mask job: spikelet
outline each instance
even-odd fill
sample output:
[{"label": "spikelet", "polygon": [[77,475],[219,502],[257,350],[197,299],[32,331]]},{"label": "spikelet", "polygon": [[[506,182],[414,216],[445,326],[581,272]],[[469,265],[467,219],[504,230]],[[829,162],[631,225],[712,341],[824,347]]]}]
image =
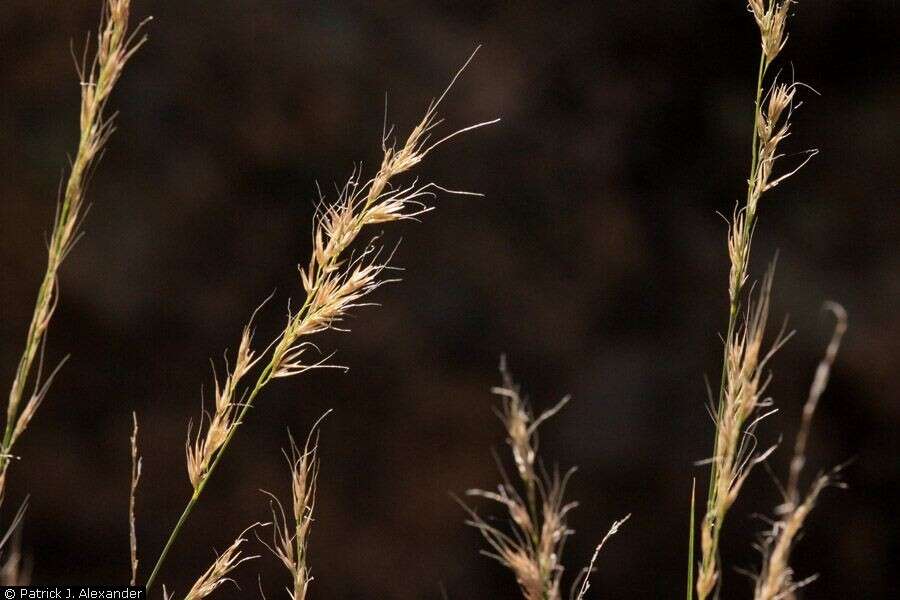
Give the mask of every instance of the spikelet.
[{"label": "spikelet", "polygon": [[214,591],[227,582],[232,581],[228,575],[242,563],[258,558],[258,556],[247,556],[242,554],[241,547],[246,541],[245,535],[252,529],[256,528],[259,524],[254,524],[247,528],[226,550],[222,552],[204,573],[198,578],[184,598],[184,600],[201,600],[211,595]]},{"label": "spikelet", "polygon": [[[390,256],[383,257],[383,249],[373,242],[351,257],[345,256],[364,227],[369,225],[414,218],[429,210],[422,200],[433,196],[436,190],[449,191],[432,184],[419,185],[417,180],[408,185],[392,187],[393,178],[408,171],[439,145],[457,135],[495,122],[482,122],[456,131],[436,141],[431,141],[431,135],[442,122],[437,115],[437,107],[459,75],[471,61],[470,57],[441,96],[430,103],[423,118],[412,130],[400,149],[388,144],[389,130],[382,138],[383,158],[378,172],[369,180],[362,180],[361,169],[355,169],[332,204],[321,196],[314,223],[313,246],[309,263],[298,268],[305,299],[299,310],[289,310],[285,328],[259,356],[250,348],[252,337],[251,323],[245,327],[233,371],[228,371],[222,386],[215,380],[215,399],[213,411],[203,419],[195,435],[189,430],[185,449],[188,476],[196,493],[216,459],[240,423],[241,416],[260,390],[273,379],[295,376],[313,368],[328,367],[327,359],[306,361],[307,352],[318,349],[308,338],[330,329],[340,330],[339,325],[349,311],[365,304],[364,298],[392,279],[382,276],[389,267]],[[244,377],[270,349],[268,363],[254,385],[239,393]]]},{"label": "spikelet", "polygon": [[821,493],[833,481],[830,475],[821,475],[815,481],[802,502],[794,506],[780,519],[774,522],[770,530],[763,537],[762,543],[759,547],[763,555],[763,568],[757,577],[754,592],[754,600],[780,600],[793,597],[795,591],[813,581],[815,576],[799,581],[795,581],[793,571],[789,564],[790,553],[802,527]]},{"label": "spikelet", "polygon": [[764,396],[768,381],[765,373],[766,365],[773,355],[789,337],[781,330],[768,350],[765,345],[765,335],[769,312],[773,270],[770,269],[755,299],[748,308],[743,327],[732,337],[726,350],[724,392],[723,401],[716,420],[716,454],[713,458],[715,478],[712,484],[712,492],[705,516],[701,524],[701,546],[702,560],[698,575],[697,592],[701,599],[711,594],[719,579],[718,548],[718,534],[729,510],[737,498],[743,484],[753,467],[767,458],[774,448],[757,453],[753,432],[759,422],[770,414],[771,401]]},{"label": "spikelet", "polygon": [[575,600],[584,600],[585,597],[590,587],[590,575],[594,572],[596,562],[600,552],[606,543],[612,536],[616,535],[621,527],[631,516],[630,513],[621,519],[613,522],[609,529],[595,549],[588,565],[583,571],[582,578],[582,582]]},{"label": "spikelet", "polygon": [[238,348],[233,369],[229,370],[226,359],[226,376],[221,386],[214,372],[214,400],[213,413],[209,416],[204,434],[202,424],[193,438],[189,427],[186,445],[186,458],[188,474],[192,486],[196,490],[205,476],[211,463],[232,431],[237,426],[240,403],[236,396],[239,384],[246,374],[255,366],[259,358],[252,349],[252,316],[251,321],[244,328]]},{"label": "spikelet", "polygon": [[335,329],[350,309],[361,305],[363,299],[382,285],[392,280],[381,277],[388,266],[390,255],[382,260],[383,249],[374,243],[367,246],[355,257],[348,259],[343,256],[366,226],[400,220],[413,219],[431,209],[425,202],[438,191],[451,192],[434,184],[421,184],[416,180],[405,186],[391,186],[391,180],[415,167],[435,148],[459,134],[497,122],[493,120],[479,123],[458,130],[436,141],[431,141],[431,136],[442,121],[437,115],[437,109],[451,87],[472,58],[473,54],[452,80],[442,95],[430,103],[424,115],[399,149],[387,142],[391,132],[385,131],[382,141],[383,156],[379,169],[370,180],[362,180],[361,169],[356,169],[341,189],[335,202],[329,205],[321,196],[313,233],[313,251],[307,265],[298,267],[306,299],[300,310],[289,313],[287,325],[273,351],[272,378],[289,377],[323,364],[305,362],[304,355],[312,346],[305,338],[328,329]]},{"label": "spikelet", "polygon": [[790,134],[792,111],[798,104],[794,101],[800,84],[774,81],[763,97],[763,78],[769,66],[786,42],[785,31],[788,7],[792,4],[792,0],[780,2],[770,1],[767,8],[764,4],[765,0],[751,0],[750,8],[760,26],[763,49],[763,53],[754,119],[754,139],[751,174],[747,181],[748,187],[745,205],[736,208],[730,225],[728,239],[728,247],[731,266],[729,281],[729,295],[733,311],[739,303],[741,291],[748,278],[747,273],[752,237],[756,221],[758,207],[762,195],[795,174],[819,152],[815,148],[804,152],[805,157],[796,167],[782,174],[774,174],[775,164],[782,155],[778,152],[779,146]]},{"label": "spikelet", "polygon": [[766,58],[767,62],[771,63],[777,56],[783,48],[786,42],[786,24],[788,11],[794,0],[749,0],[749,8],[755,19],[760,30],[762,48]]}]

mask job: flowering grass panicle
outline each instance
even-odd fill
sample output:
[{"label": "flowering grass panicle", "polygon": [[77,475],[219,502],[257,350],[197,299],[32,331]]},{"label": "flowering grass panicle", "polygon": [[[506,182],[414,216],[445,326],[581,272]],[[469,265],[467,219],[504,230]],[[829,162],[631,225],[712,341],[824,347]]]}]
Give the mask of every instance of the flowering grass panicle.
[{"label": "flowering grass panicle", "polygon": [[[274,337],[256,346],[253,327],[262,305],[251,313],[233,356],[226,352],[223,371],[213,366],[213,399],[197,421],[189,422],[184,456],[191,493],[146,579],[144,588],[151,590],[193,510],[258,396],[273,380],[290,378],[315,368],[334,367],[316,344],[326,331],[346,331],[344,324],[351,312],[370,303],[370,295],[392,279],[392,253],[379,238],[364,235],[374,225],[416,219],[431,210],[431,202],[438,193],[467,194],[405,177],[437,148],[458,135],[497,122],[488,120],[441,135],[438,108],[473,57],[473,53],[404,139],[385,126],[381,141],[381,156],[371,176],[358,164],[332,199],[319,192],[311,230],[311,251],[297,266],[300,302],[288,304],[286,319]],[[776,448],[758,448],[756,428],[775,409],[767,394],[769,361],[790,336],[783,328],[769,340],[773,272],[771,268],[754,291],[750,270],[752,244],[763,196],[802,168],[817,152],[809,149],[793,168],[781,168],[802,86],[766,76],[786,45],[788,17],[795,0],[748,0],[748,8],[759,29],[761,47],[755,93],[750,162],[745,198],[735,206],[727,231],[729,309],[719,388],[709,407],[715,428],[706,505],[699,526],[699,556],[694,556],[694,498],[692,504],[687,598],[705,600],[721,596],[724,571],[719,550],[724,525],[754,466],[767,459]],[[79,140],[63,183],[48,243],[47,263],[10,390],[0,448],[0,504],[17,442],[31,423],[63,363],[45,373],[44,358],[47,334],[59,297],[59,269],[77,241],[87,210],[86,187],[115,125],[106,107],[126,64],[145,41],[142,31],[145,21],[131,28],[131,0],[105,0],[93,52],[89,42],[75,62],[81,85]],[[493,490],[469,489],[466,496],[485,499],[501,507],[509,526],[497,526],[463,504],[469,523],[485,539],[486,553],[512,572],[524,600],[561,600],[567,586],[570,598],[585,600],[601,549],[631,515],[614,522],[570,586],[564,585],[564,549],[573,532],[567,521],[577,503],[566,500],[567,483],[575,470],[546,469],[540,458],[538,430],[567,404],[569,397],[537,415],[501,359],[501,385],[491,389],[501,399],[497,414],[503,425],[516,475],[508,477],[501,464],[501,483]],[[761,563],[754,577],[753,600],[795,600],[797,590],[815,578],[795,576],[790,555],[825,488],[838,485],[839,467],[802,484],[812,421],[825,389],[847,325],[847,313],[837,304],[827,303],[836,320],[834,332],[812,380],[794,444],[785,485],[777,482],[782,498],[759,541]],[[313,579],[308,560],[319,475],[318,419],[301,449],[292,438],[285,454],[291,474],[291,499],[288,508],[269,492],[272,523],[257,523],[244,530],[193,583],[182,600],[204,600],[230,580],[238,566],[259,556],[245,554],[250,531],[288,571],[292,583],[285,589],[292,600],[306,600]],[[30,582],[30,564],[18,545],[27,498],[0,539],[0,584],[21,585]],[[133,415],[128,513],[130,584],[139,585],[136,498],[142,475],[137,416]],[[259,529],[272,525],[271,538],[260,536]],[[168,600],[176,597],[162,586],[162,596]]]},{"label": "flowering grass panicle", "polygon": [[[556,467],[550,475],[538,461],[538,428],[563,408],[570,398],[565,396],[557,405],[535,417],[529,404],[507,369],[505,358],[501,358],[502,385],[492,388],[492,392],[501,397],[501,407],[498,414],[504,426],[520,485],[515,485],[502,470],[503,481],[495,491],[472,489],[467,491],[467,496],[484,498],[502,505],[510,520],[510,531],[506,532],[491,524],[466,505],[461,504],[469,514],[468,524],[480,532],[490,549],[482,552],[498,561],[513,573],[525,600],[558,600],[562,599],[563,553],[566,540],[573,532],[567,525],[567,515],[578,503],[565,501],[566,483],[575,470],[571,469],[562,475]],[[608,538],[615,534],[628,517],[614,524],[596,549],[589,566],[584,569],[572,589],[572,596],[580,583],[579,599],[583,597],[589,585],[588,578],[601,548]]]},{"label": "flowering grass panicle", "polygon": [[[762,47],[758,72],[752,138],[751,166],[745,203],[736,208],[728,233],[730,307],[718,401],[711,411],[715,425],[714,452],[710,462],[710,477],[705,514],[700,524],[700,558],[695,587],[699,600],[718,594],[721,584],[719,543],[726,516],[737,498],[753,466],[765,460],[776,449],[757,450],[755,431],[760,421],[773,412],[771,399],[764,397],[769,378],[766,372],[767,363],[789,336],[782,329],[767,349],[764,340],[772,286],[772,269],[767,273],[755,298],[750,299],[746,310],[741,310],[746,287],[753,234],[761,196],[793,175],[817,153],[809,150],[798,166],[784,174],[775,174],[774,168],[781,155],[778,147],[790,135],[792,111],[795,107],[798,85],[774,82],[764,98],[763,83],[769,67],[784,47],[788,12],[793,0],[750,0],[749,7],[759,27]],[[756,599],[788,598],[797,587],[787,562],[794,539],[821,492],[832,478],[820,475],[802,500],[798,488],[799,475],[805,461],[805,448],[811,417],[822,391],[844,327],[843,309],[833,309],[840,319],[836,335],[816,376],[797,439],[781,516],[763,539],[764,564],[757,580]],[[688,578],[694,577],[692,561]],[[695,589],[688,586],[688,600]]]},{"label": "flowering grass panicle", "polygon": [[706,516],[701,526],[701,547],[703,559],[698,575],[698,595],[703,598],[713,591],[719,578],[720,567],[716,550],[721,529],[720,525],[737,498],[753,466],[765,460],[774,448],[757,453],[753,432],[762,419],[770,413],[771,401],[764,396],[769,379],[765,373],[766,366],[773,354],[787,339],[782,330],[768,350],[764,340],[769,313],[772,278],[771,269],[763,282],[755,300],[748,309],[741,329],[731,338],[726,357],[725,391],[722,404],[717,412],[715,427],[717,452],[713,459],[716,477],[712,483],[715,487]]},{"label": "flowering grass panicle", "polygon": [[[462,133],[494,123],[496,119],[464,127],[436,140],[432,138],[443,121],[438,116],[437,109],[459,76],[473,58],[473,53],[440,96],[429,104],[422,118],[399,147],[392,142],[393,128],[384,130],[382,138],[383,157],[377,172],[368,180],[362,179],[362,167],[355,168],[335,200],[330,203],[321,193],[314,220],[310,260],[298,265],[304,297],[298,308],[289,307],[285,326],[266,347],[258,351],[252,348],[252,324],[255,312],[244,330],[233,369],[228,370],[223,385],[215,384],[215,400],[212,414],[201,419],[201,427],[193,436],[189,428],[186,455],[187,468],[193,492],[159,556],[146,584],[148,589],[152,587],[174,543],[235,434],[260,392],[273,380],[295,376],[311,369],[330,366],[327,358],[307,361],[307,352],[319,350],[310,338],[327,330],[343,331],[339,324],[352,309],[365,305],[364,298],[390,280],[384,276],[390,260],[377,240],[371,240],[358,251],[353,250],[363,229],[369,225],[414,218],[430,209],[423,201],[434,196],[437,191],[456,193],[431,183],[421,184],[417,180],[401,185],[393,180],[417,165],[438,146]],[[255,381],[244,383],[245,375],[255,372]]]},{"label": "flowering grass panicle", "polygon": [[80,135],[76,151],[70,163],[69,174],[61,193],[47,247],[47,265],[38,293],[23,352],[19,360],[9,394],[4,432],[0,448],[0,503],[3,499],[7,474],[15,444],[27,428],[43,400],[62,362],[45,377],[43,371],[43,357],[47,332],[58,302],[58,274],[61,266],[80,236],[79,231],[86,213],[85,190],[98,158],[114,129],[114,117],[106,114],[107,102],[128,61],[147,39],[141,32],[148,19],[129,30],[130,0],[106,0],[103,6],[94,56],[88,60],[90,43],[86,43],[81,58],[76,58],[76,66],[81,86]]},{"label": "flowering grass panicle", "polygon": [[789,512],[780,519],[774,522],[770,530],[763,535],[763,540],[759,547],[763,557],[762,568],[755,581],[754,600],[779,600],[792,597],[796,590],[813,581],[816,577],[812,576],[799,581],[794,581],[794,574],[789,564],[790,553],[794,543],[807,517],[812,510],[820,494],[831,482],[829,475],[823,475],[817,478],[803,501],[799,504],[791,508]]},{"label": "flowering grass panicle", "polygon": [[208,422],[205,432],[201,437],[203,419],[196,435],[192,438],[189,426],[187,441],[185,447],[188,476],[195,491],[207,472],[212,461],[230,434],[238,424],[237,414],[241,404],[236,397],[238,386],[243,378],[253,367],[259,359],[251,348],[252,336],[252,317],[250,323],[244,328],[238,347],[234,367],[229,369],[226,356],[226,376],[221,386],[214,372],[214,401],[212,414],[207,417]]}]

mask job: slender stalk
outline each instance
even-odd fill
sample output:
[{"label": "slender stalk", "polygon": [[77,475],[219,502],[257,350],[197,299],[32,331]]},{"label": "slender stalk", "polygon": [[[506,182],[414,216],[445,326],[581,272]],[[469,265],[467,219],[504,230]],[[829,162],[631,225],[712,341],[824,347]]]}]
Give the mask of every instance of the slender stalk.
[{"label": "slender stalk", "polygon": [[[756,204],[753,200],[755,194],[759,193],[757,180],[759,135],[757,124],[760,118],[764,74],[767,66],[766,52],[761,52],[756,83],[754,112],[751,141],[751,161],[746,202],[739,212],[743,213],[744,246],[740,253],[742,258],[739,264],[731,266],[734,271],[730,277],[732,284],[729,291],[729,318],[724,342],[722,366],[716,412],[718,424],[723,419],[726,389],[728,385],[728,356],[732,349],[737,328],[744,282],[746,278],[753,229],[756,216]],[[704,517],[705,525],[710,531],[712,538],[711,551],[703,551],[700,569],[700,574],[709,573],[714,570],[714,563],[717,559],[720,536],[725,514],[716,510],[717,500],[718,458],[722,450],[719,446],[719,436],[715,435],[714,444],[709,476],[706,509]],[[705,596],[701,591],[698,595],[700,600],[704,600]]]},{"label": "slender stalk", "polygon": [[[756,87],[754,115],[754,120],[752,128],[751,163],[748,185],[746,209],[746,225],[752,233],[756,214],[755,206],[750,210],[750,199],[755,189],[758,161],[758,146],[759,140],[757,124],[760,114],[764,75],[767,65],[765,51],[760,56]],[[727,355],[735,334],[740,307],[742,286],[735,293],[730,294],[729,307],[729,317],[724,346],[722,366],[717,404],[717,418],[721,418],[727,381]],[[710,473],[707,503],[707,511],[711,509],[715,500],[715,485],[717,463],[715,458],[718,454],[718,437],[714,439],[713,459],[710,464]],[[746,275],[747,262],[744,262],[739,277],[739,281],[743,281]],[[747,250],[749,251],[750,237],[747,241]]]},{"label": "slender stalk", "polygon": [[[207,483],[216,469],[221,459],[260,391],[271,381],[273,373],[282,357],[276,350],[271,359],[259,376],[253,388],[244,402],[235,422],[200,481],[172,531],[144,587],[149,591],[156,579],[175,541],[200,498]],[[328,272],[333,268],[338,255],[333,255],[327,260],[324,267],[317,270],[315,283],[307,294],[304,303],[297,313],[291,317],[291,322],[300,322],[308,313],[314,295],[322,285]],[[377,197],[368,196],[364,205],[367,210]],[[282,334],[281,341],[285,340]]]},{"label": "slender stalk", "polygon": [[[760,55],[756,87],[755,110],[755,115],[759,114],[762,95],[763,83],[764,76],[768,66],[766,55],[763,50]],[[758,147],[759,137],[756,123],[754,123],[752,139],[751,166],[751,178],[755,173],[758,161]],[[748,197],[752,189],[752,185],[748,187]]]},{"label": "slender stalk", "polygon": [[131,577],[130,585],[135,586],[137,581],[138,568],[139,564],[135,514],[136,496],[142,469],[142,461],[138,451],[138,421],[135,413],[133,413],[133,432],[131,438],[131,450],[132,466],[130,487],[129,494],[129,534]]},{"label": "slender stalk", "polygon": [[693,600],[694,584],[695,539],[695,519],[696,479],[692,481],[692,489],[691,506],[689,528],[689,543],[688,554],[686,600]]},{"label": "slender stalk", "polygon": [[[150,590],[157,577],[177,538],[200,498],[207,483],[215,470],[225,451],[237,431],[237,427],[232,427],[225,441],[202,479],[189,500],[170,534],[164,547],[145,585],[146,590]],[[271,378],[272,363],[270,363],[263,371],[245,403],[238,417],[238,424],[240,424],[252,405],[253,401],[259,392]]]},{"label": "slender stalk", "polygon": [[[750,175],[748,181],[747,202],[746,207],[750,206],[750,199],[755,186],[758,157],[758,145],[759,139],[756,123],[760,113],[760,105],[763,87],[763,80],[766,67],[766,58],[765,53],[761,51],[756,87],[756,94],[754,114],[754,122],[752,127],[751,160]],[[729,317],[723,352],[726,356],[734,335],[740,308],[740,293],[731,295],[729,302]],[[722,367],[717,405],[717,413],[720,417],[725,392],[727,372],[726,361],[723,355]],[[708,507],[712,499],[714,475],[716,466],[716,460],[712,460],[711,467],[710,488],[708,494]],[[751,232],[755,222],[756,210],[747,211],[747,224]],[[741,275],[741,281],[746,273],[746,262]],[[714,447],[713,457],[719,448]]]},{"label": "slender stalk", "polygon": [[[271,381],[273,373],[281,357],[276,350],[271,359],[259,376],[254,386],[244,402],[235,422],[197,486],[170,534],[164,547],[145,585],[146,590],[150,590],[182,529],[200,498],[205,487],[235,435],[237,430],[252,406],[260,391]],[[308,313],[314,294],[321,286],[327,273],[333,266],[338,256],[334,256],[327,261],[325,267],[318,270],[316,283],[307,295],[304,303],[296,315],[292,316],[291,321],[300,322]],[[368,198],[365,207],[369,208],[373,200]]]}]

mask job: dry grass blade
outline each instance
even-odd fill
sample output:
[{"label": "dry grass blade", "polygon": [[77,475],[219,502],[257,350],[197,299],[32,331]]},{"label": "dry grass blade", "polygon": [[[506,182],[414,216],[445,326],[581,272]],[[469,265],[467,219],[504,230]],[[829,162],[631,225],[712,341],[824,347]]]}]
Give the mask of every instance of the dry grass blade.
[{"label": "dry grass blade", "polygon": [[22,523],[28,506],[28,498],[26,498],[19,507],[7,530],[0,540],[0,556],[4,557],[3,563],[0,567],[0,585],[11,586],[26,585],[30,584],[31,568],[30,562],[24,559],[21,548]]},{"label": "dry grass blade", "polygon": [[799,480],[806,461],[806,448],[812,421],[820,399],[827,385],[833,365],[843,337],[847,329],[847,312],[840,304],[829,302],[824,307],[833,313],[836,319],[835,327],[824,356],[817,367],[802,414],[801,425],[797,433],[786,492],[786,505],[783,512],[787,512],[800,503]]},{"label": "dry grass blade", "polygon": [[132,462],[131,477],[129,499],[129,526],[130,558],[131,574],[130,585],[136,586],[138,566],[136,525],[135,510],[136,494],[142,470],[142,460],[138,452],[137,438],[138,436],[138,421],[135,413],[133,413],[133,431],[130,439],[131,443],[131,458]]},{"label": "dry grass blade", "polygon": [[756,580],[754,600],[779,600],[783,598],[791,598],[797,589],[812,581],[813,577],[796,582],[789,561],[793,546],[806,520],[822,491],[830,485],[834,485],[839,468],[827,474],[817,476],[805,496],[801,499],[799,482],[806,459],[806,447],[813,416],[826,386],[844,334],[847,328],[847,316],[844,308],[834,302],[825,305],[836,316],[836,324],[831,338],[814,376],[803,411],[791,462],[788,484],[784,491],[784,502],[776,511],[779,515],[763,538],[760,548],[763,555],[763,566]]},{"label": "dry grass blade", "polygon": [[21,529],[17,529],[12,538],[9,546],[5,553],[3,562],[0,568],[0,586],[23,586],[31,584],[31,561],[23,556],[21,545]]},{"label": "dry grass blade", "polygon": [[[130,0],[106,0],[103,7],[94,57],[88,62],[88,48],[86,44],[82,58],[75,61],[81,85],[80,138],[58,206],[48,246],[47,266],[38,294],[24,349],[19,361],[9,395],[4,434],[0,451],[0,502],[14,444],[27,427],[41,403],[58,368],[45,381],[41,376],[41,358],[48,328],[58,301],[58,270],[78,239],[80,226],[85,213],[85,188],[96,161],[113,130],[113,118],[105,114],[107,102],[127,62],[147,39],[140,33],[145,21],[129,31]],[[28,395],[26,389],[31,382],[34,392]],[[39,364],[35,373],[35,360]]]}]

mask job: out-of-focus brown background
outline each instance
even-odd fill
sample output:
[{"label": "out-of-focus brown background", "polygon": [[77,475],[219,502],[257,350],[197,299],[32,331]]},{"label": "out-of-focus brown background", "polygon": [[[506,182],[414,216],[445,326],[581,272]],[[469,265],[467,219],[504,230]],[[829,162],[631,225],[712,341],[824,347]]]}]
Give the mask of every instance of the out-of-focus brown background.
[{"label": "out-of-focus brown background", "polygon": [[[451,127],[500,116],[503,123],[450,143],[428,158],[420,176],[453,188],[480,191],[485,198],[444,197],[422,221],[384,228],[405,280],[376,293],[382,307],[358,311],[349,334],[323,340],[350,372],[319,371],[271,386],[241,431],[161,576],[180,592],[245,525],[268,516],[261,488],[287,494],[287,472],[279,452],[290,430],[301,436],[325,409],[336,409],[322,427],[322,474],[311,551],[315,598],[441,598],[515,598],[513,577],[478,552],[481,542],[449,495],[498,481],[490,449],[505,450],[490,391],[503,351],[539,409],[570,392],[575,401],[546,427],[540,446],[546,462],[580,466],[571,486],[575,534],[565,551],[571,578],[615,517],[634,517],[602,553],[592,592],[598,598],[674,598],[683,591],[691,483],[712,443],[704,380],[718,375],[727,279],[724,214],[744,192],[759,39],[742,2],[426,3],[182,2],[134,2],[137,19],[152,13],[151,39],[129,67],[113,99],[119,126],[92,184],[86,234],[63,269],[61,302],[51,330],[48,360],[72,355],[20,447],[3,513],[5,523],[19,498],[32,494],[23,540],[38,582],[126,581],[130,411],[139,414],[145,469],[138,505],[141,569],[145,576],[189,493],[183,447],[186,427],[212,383],[208,360],[233,347],[251,310],[275,288],[276,296],[259,317],[260,340],[280,327],[288,298],[300,295],[295,265],[307,257],[316,181],[344,180],[357,160],[370,168],[377,162],[386,91],[389,118],[405,132],[477,44],[485,46],[443,106]],[[844,474],[849,490],[826,492],[795,555],[798,575],[821,574],[805,596],[817,598],[886,598],[893,587],[887,564],[897,548],[898,400],[897,110],[896,5],[888,0],[866,2],[803,2],[796,7],[780,76],[810,83],[822,96],[804,91],[788,151],[822,150],[806,169],[764,199],[753,258],[757,276],[778,251],[774,320],[787,316],[798,334],[776,358],[771,390],[781,410],[761,428],[761,443],[785,442],[770,464],[781,473],[806,389],[833,325],[821,303],[830,298],[845,304],[852,323],[814,426],[809,471],[856,459]],[[44,264],[43,239],[51,221],[60,173],[77,138],[78,89],[68,45],[94,26],[99,3],[14,0],[0,4],[0,375],[10,382]],[[779,497],[770,476],[760,467],[733,512],[725,537],[726,564],[752,569],[759,563],[751,542]],[[268,556],[239,571],[243,592],[227,591],[222,597],[257,597],[257,571],[270,598],[281,597],[285,576]],[[747,597],[751,584],[742,574],[727,572],[724,597]]]}]

